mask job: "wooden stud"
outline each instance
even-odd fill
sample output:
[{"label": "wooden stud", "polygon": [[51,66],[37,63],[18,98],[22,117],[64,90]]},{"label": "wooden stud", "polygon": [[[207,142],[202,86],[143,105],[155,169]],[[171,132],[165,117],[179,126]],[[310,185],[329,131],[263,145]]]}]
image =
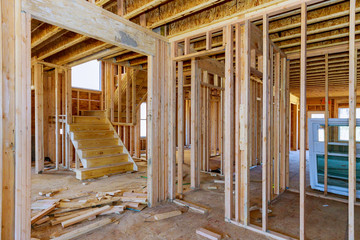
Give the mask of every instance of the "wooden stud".
[{"label": "wooden stud", "polygon": [[269,122],[270,110],[270,96],[271,86],[269,74],[269,33],[269,22],[268,15],[265,14],[263,17],[263,118],[263,125],[262,156],[262,210],[262,229],[265,233],[268,228],[268,183],[268,171],[267,171],[270,159],[270,151],[268,141],[270,141],[270,126]]},{"label": "wooden stud", "polygon": [[356,191],[356,122],[357,88],[357,70],[357,50],[355,44],[355,31],[356,9],[356,0],[350,0],[349,30],[349,150],[348,157],[349,161],[348,166],[349,170],[348,189],[349,194],[348,201],[348,239],[352,240],[356,239],[355,228],[355,213]]},{"label": "wooden stud", "polygon": [[246,20],[242,31],[241,32],[242,38],[241,45],[241,77],[240,81],[241,83],[240,90],[241,88],[240,113],[240,139],[239,144],[240,148],[241,170],[240,174],[241,176],[241,189],[240,193],[241,205],[241,220],[244,225],[250,225],[250,213],[249,209],[250,203],[250,159],[251,153],[250,155],[251,148],[249,147],[250,143],[250,133],[249,129],[250,125],[250,118],[249,114],[250,106],[250,46],[251,28],[250,21]]},{"label": "wooden stud", "polygon": [[43,127],[44,121],[44,115],[43,92],[43,65],[39,64],[34,64],[34,76],[35,98],[35,173],[39,174],[43,172],[44,168],[44,125]]},{"label": "wooden stud", "polygon": [[324,133],[325,131],[324,152],[324,194],[327,195],[328,183],[328,138],[329,140],[328,132],[329,128],[328,128],[329,108],[329,94],[328,90],[329,90],[328,86],[329,82],[328,75],[328,54],[325,54],[325,126]]},{"label": "wooden stud", "polygon": [[233,218],[234,208],[233,196],[233,192],[234,152],[234,110],[234,87],[233,64],[233,28],[231,25],[227,25],[225,33],[226,39],[229,40],[226,44],[225,57],[225,80],[224,113],[224,160],[225,190],[225,219],[230,220]]},{"label": "wooden stud", "polygon": [[280,119],[281,124],[280,127],[280,180],[280,192],[283,192],[286,188],[286,153],[287,151],[286,144],[289,140],[286,135],[286,128],[288,124],[286,120],[287,114],[286,115],[287,109],[287,105],[286,84],[286,65],[287,63],[286,58],[282,58],[281,61],[281,86]]},{"label": "wooden stud", "polygon": [[191,168],[191,187],[194,189],[199,188],[200,184],[200,168],[199,164],[200,158],[199,159],[200,151],[200,129],[199,122],[200,120],[198,115],[200,108],[200,95],[200,78],[200,69],[199,71],[197,60],[193,59],[191,61]]},{"label": "wooden stud", "polygon": [[180,196],[184,195],[183,194],[183,173],[184,151],[184,117],[183,119],[184,113],[184,91],[183,84],[184,86],[183,69],[183,62],[181,61],[179,62],[178,63],[178,155],[177,162],[178,160],[177,179],[178,177],[177,185],[177,191]]},{"label": "wooden stud", "polygon": [[279,194],[280,172],[280,158],[279,154],[280,144],[280,76],[280,70],[281,66],[280,57],[280,53],[276,53],[275,56],[275,78],[274,107],[274,171],[273,169],[274,175],[274,192],[277,196]]},{"label": "wooden stud", "polygon": [[306,176],[306,115],[306,62],[307,28],[307,4],[302,2],[301,7],[301,55],[300,62],[301,66],[300,83],[300,160],[300,221],[300,240],[305,240],[305,202],[306,194],[305,196]]},{"label": "wooden stud", "polygon": [[55,169],[57,170],[59,169],[60,153],[59,135],[60,133],[59,129],[59,125],[60,105],[60,88],[59,73],[58,68],[55,68]]}]

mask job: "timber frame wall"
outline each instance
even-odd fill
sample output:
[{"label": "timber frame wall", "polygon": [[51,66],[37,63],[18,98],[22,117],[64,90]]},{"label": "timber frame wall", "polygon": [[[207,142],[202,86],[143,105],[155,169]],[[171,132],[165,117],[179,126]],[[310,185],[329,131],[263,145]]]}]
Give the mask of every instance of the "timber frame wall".
[{"label": "timber frame wall", "polygon": [[[2,1],[0,10],[1,26],[1,47],[0,56],[2,72],[0,94],[1,105],[0,112],[3,117],[0,123],[1,142],[0,146],[2,154],[1,162],[1,182],[2,190],[0,195],[1,203],[0,214],[1,216],[1,239],[30,239],[30,213],[31,139],[31,70],[30,24],[31,17],[107,42],[148,56],[148,92],[147,96],[148,126],[147,138],[148,170],[148,199],[151,206],[168,198],[168,169],[174,169],[175,161],[175,129],[174,125],[175,111],[169,111],[175,107],[175,92],[176,87],[172,81],[167,81],[172,74],[166,60],[170,58],[170,46],[167,39],[96,6],[88,2],[80,0],[70,1],[30,0],[16,0],[14,1]],[[71,123],[71,91],[68,91],[67,119]],[[89,23],[89,16],[97,20]],[[122,34],[127,34],[125,39],[121,39]],[[158,94],[159,85],[161,90],[161,94]],[[108,26],[105,32],[103,26]],[[134,45],[137,40],[141,40]],[[158,148],[161,144],[162,148]]]},{"label": "timber frame wall", "polygon": [[[32,17],[80,34],[148,56],[148,80],[147,109],[148,199],[151,206],[168,199],[173,200],[176,196],[175,182],[176,176],[175,148],[176,112],[176,77],[181,83],[181,73],[176,76],[176,69],[181,69],[182,61],[191,59],[192,110],[194,114],[200,107],[200,80],[201,71],[199,59],[218,52],[225,52],[225,62],[223,78],[224,98],[224,145],[225,205],[225,220],[240,226],[276,239],[291,239],[268,230],[267,210],[262,211],[262,229],[250,224],[249,209],[250,202],[249,185],[251,148],[253,141],[249,114],[251,107],[251,80],[262,84],[262,121],[256,125],[262,126],[261,147],[263,169],[262,182],[262,209],[267,209],[268,203],[288,187],[288,159],[289,127],[277,125],[274,119],[280,119],[289,124],[289,59],[300,58],[300,218],[299,239],[305,239],[306,233],[305,217],[306,135],[306,59],[311,55],[324,55],[323,51],[309,53],[306,48],[307,38],[307,5],[322,0],[288,0],[244,14],[241,18],[236,17],[193,32],[168,39],[83,0],[16,0],[1,2],[0,17],[3,24],[0,25],[1,35],[0,67],[2,71],[0,94],[1,107],[0,112],[3,117],[0,122],[1,147],[1,206],[0,210],[1,234],[2,239],[30,239],[30,182],[31,168],[30,164],[31,108],[31,70],[30,21]],[[356,177],[356,66],[357,46],[355,42],[355,26],[356,0],[350,0],[349,23],[349,43],[342,50],[349,51],[349,130],[349,187],[348,210],[348,239],[355,239],[354,216]],[[301,54],[284,55],[269,39],[269,17],[291,10],[301,8]],[[192,114],[192,130],[191,184],[194,189],[200,186],[200,119]],[[213,31],[222,31],[223,37],[223,46],[212,48],[210,43],[205,51],[193,52],[190,45],[191,39],[201,36],[210,37]],[[71,123],[71,85],[67,85],[66,101],[67,123]],[[261,33],[250,21],[263,20],[263,29]],[[232,183],[233,172],[236,172],[235,189]],[[279,114],[279,108],[285,110],[285,114]],[[211,74],[220,75],[206,70]],[[270,175],[275,170],[276,174]]]},{"label": "timber frame wall", "polygon": [[[306,67],[307,53],[306,49],[307,37],[307,5],[315,3],[320,1],[304,0],[300,1],[291,1],[247,14],[241,19],[230,20],[174,37],[170,38],[172,49],[172,60],[177,63],[177,79],[179,87],[178,94],[180,101],[182,97],[183,72],[183,60],[191,60],[191,94],[192,114],[199,112],[200,100],[199,90],[201,71],[199,67],[199,60],[205,57],[219,53],[225,52],[224,101],[224,150],[225,200],[225,220],[256,232],[278,239],[291,239],[293,238],[269,230],[267,211],[262,210],[262,228],[250,224],[249,211],[250,200],[249,183],[251,160],[251,148],[253,133],[251,129],[249,113],[251,100],[251,79],[257,77],[262,82],[262,123],[258,126],[262,126],[262,209],[268,209],[268,203],[275,198],[289,187],[290,114],[291,110],[289,87],[290,73],[290,61],[269,38],[269,17],[291,10],[300,8],[301,16],[301,49],[300,54],[291,54],[290,59],[300,58],[300,102],[295,102],[300,108],[298,129],[300,134],[299,144],[300,152],[300,218],[299,239],[306,239],[305,212],[306,184],[306,107]],[[355,43],[355,17],[356,7],[355,0],[350,0],[349,45],[336,50],[340,51],[349,51],[349,107],[350,111],[349,126],[351,134],[349,139],[349,166],[348,239],[355,239],[354,220],[354,207],[356,199],[356,144],[355,140],[356,114],[356,61],[357,51]],[[202,149],[198,146],[201,141],[198,116],[191,119],[191,135],[192,139],[191,160],[191,188],[199,188],[200,182],[200,156]],[[191,43],[193,39],[206,39],[206,49],[199,52],[191,52]],[[252,38],[252,34],[258,31],[249,21],[262,19],[263,27],[261,37]],[[215,48],[210,47],[213,32],[223,36],[223,45]],[[325,109],[329,110],[328,84],[326,83]],[[179,139],[179,163],[183,157],[183,142]],[[312,51],[310,56],[325,55],[321,49]],[[182,167],[178,164],[178,179],[182,179]],[[184,106],[178,106],[180,117]],[[181,197],[183,191],[179,188],[177,194]],[[280,121],[286,123],[281,126],[275,123]],[[179,136],[183,130],[179,123]],[[233,186],[233,175],[235,171],[235,186]],[[255,41],[259,39],[263,40],[259,44]],[[175,183],[175,173],[171,179]],[[278,108],[282,108],[278,116]],[[326,114],[326,121],[330,115]],[[335,198],[336,202],[342,200]],[[176,64],[173,68],[176,72]]]}]

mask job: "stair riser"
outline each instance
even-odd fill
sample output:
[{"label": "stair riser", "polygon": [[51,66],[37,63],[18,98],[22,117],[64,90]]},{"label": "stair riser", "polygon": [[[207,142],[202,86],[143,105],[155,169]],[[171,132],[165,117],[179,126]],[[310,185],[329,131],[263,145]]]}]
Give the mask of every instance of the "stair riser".
[{"label": "stair riser", "polygon": [[85,168],[95,167],[102,166],[106,165],[119,163],[128,161],[128,156],[126,155],[118,155],[120,156],[107,157],[92,159],[83,159],[82,161],[84,169]]},{"label": "stair riser", "polygon": [[94,116],[105,117],[105,112],[103,111],[82,111],[82,116]]},{"label": "stair riser", "polygon": [[121,146],[119,146],[115,148],[107,149],[93,150],[80,150],[81,153],[80,154],[81,156],[79,157],[84,158],[99,156],[106,155],[111,155],[116,154],[123,153],[123,147]]},{"label": "stair riser", "polygon": [[110,138],[114,137],[114,133],[110,132],[101,132],[99,133],[73,133],[73,138],[74,140],[89,139],[97,139],[106,138]]},{"label": "stair riser", "polygon": [[110,129],[108,125],[84,125],[80,126],[70,126],[70,131],[83,131],[100,130],[108,130]]},{"label": "stair riser", "polygon": [[81,148],[79,149],[86,148],[90,148],[99,147],[97,148],[111,146],[119,144],[117,139],[112,139],[110,140],[103,140],[99,141],[93,140],[84,140],[74,141],[77,142],[77,148]]},{"label": "stair riser", "polygon": [[133,169],[133,165],[132,163],[128,163],[130,164],[120,166],[112,167],[107,168],[90,170],[84,171],[76,171],[76,178],[80,180],[102,177],[102,176],[110,174],[121,173],[134,170]]},{"label": "stair riser", "polygon": [[105,124],[106,122],[104,118],[88,117],[74,117],[73,120],[74,123],[83,123],[100,124]]}]

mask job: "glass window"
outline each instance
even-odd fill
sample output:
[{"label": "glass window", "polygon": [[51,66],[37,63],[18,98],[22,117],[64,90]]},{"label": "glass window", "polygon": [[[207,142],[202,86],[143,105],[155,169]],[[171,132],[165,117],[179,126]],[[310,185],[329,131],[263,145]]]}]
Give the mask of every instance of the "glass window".
[{"label": "glass window", "polygon": [[140,106],[140,136],[142,137],[146,137],[146,118],[147,114],[146,107],[146,102],[143,102]]},{"label": "glass window", "polygon": [[[339,140],[342,141],[349,141],[349,127],[347,126],[340,126],[339,129]],[[349,118],[349,108],[338,108],[338,118]],[[356,127],[356,141],[360,142],[360,127]],[[357,108],[356,111],[356,118],[360,118],[360,108]]]},{"label": "glass window", "polygon": [[101,90],[100,69],[100,62],[96,60],[94,60],[72,67],[71,72],[72,87],[77,88],[87,89],[94,90]]},{"label": "glass window", "polygon": [[325,133],[324,128],[319,128],[318,131],[318,141],[320,142],[324,142],[325,137]]},{"label": "glass window", "polygon": [[325,118],[325,117],[324,113],[312,113],[311,116],[311,118]]}]

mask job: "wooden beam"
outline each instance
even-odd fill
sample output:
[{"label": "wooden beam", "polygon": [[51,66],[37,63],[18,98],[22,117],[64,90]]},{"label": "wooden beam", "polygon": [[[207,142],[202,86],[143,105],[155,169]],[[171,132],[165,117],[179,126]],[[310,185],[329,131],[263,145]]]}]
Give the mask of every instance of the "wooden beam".
[{"label": "wooden beam", "polygon": [[270,151],[268,141],[270,141],[270,126],[269,122],[270,110],[269,102],[270,98],[270,89],[271,85],[269,75],[269,36],[268,32],[269,28],[269,22],[268,15],[264,15],[263,18],[263,100],[263,117],[262,115],[263,122],[262,124],[263,128],[262,151],[262,210],[262,229],[265,233],[268,228],[268,192],[268,188],[267,175],[267,171],[270,159]]},{"label": "wooden beam", "polygon": [[43,91],[44,91],[43,84],[43,65],[37,63],[34,67],[34,76],[35,98],[35,173],[38,174],[43,172],[44,168],[44,125],[43,127],[44,121],[44,114]]},{"label": "wooden beam", "polygon": [[[22,3],[22,9],[26,12],[32,14],[32,17],[66,29],[75,32],[82,34],[91,38],[94,38],[107,43],[147,55],[155,55],[154,49],[155,39],[167,40],[159,35],[149,30],[145,29],[110,12],[86,1],[78,0],[71,1],[61,0],[57,1],[45,0],[24,0]],[[94,16],[91,18],[87,17],[89,16]],[[108,26],[105,28],[102,26]]]},{"label": "wooden beam", "polygon": [[356,79],[357,75],[357,49],[355,45],[355,23],[356,17],[355,13],[356,5],[356,0],[350,0],[349,30],[349,150],[348,157],[349,161],[348,164],[349,168],[348,191],[349,195],[348,200],[348,239],[352,240],[356,239],[355,228],[355,213],[356,191],[356,125],[357,89],[357,83]]},{"label": "wooden beam", "polygon": [[307,30],[307,4],[302,2],[301,7],[301,54],[300,61],[301,67],[300,84],[300,160],[300,197],[300,240],[305,240],[305,202],[306,194],[305,196],[306,178],[306,118],[307,120],[306,113],[306,62],[307,54],[306,56],[307,38],[306,34]]},{"label": "wooden beam", "polygon": [[231,221],[234,213],[233,193],[233,189],[234,155],[234,117],[234,87],[233,64],[233,28],[230,24],[226,28],[225,36],[226,40],[225,63],[225,75],[224,118],[224,153],[225,166],[224,170],[225,180],[225,219]]}]

